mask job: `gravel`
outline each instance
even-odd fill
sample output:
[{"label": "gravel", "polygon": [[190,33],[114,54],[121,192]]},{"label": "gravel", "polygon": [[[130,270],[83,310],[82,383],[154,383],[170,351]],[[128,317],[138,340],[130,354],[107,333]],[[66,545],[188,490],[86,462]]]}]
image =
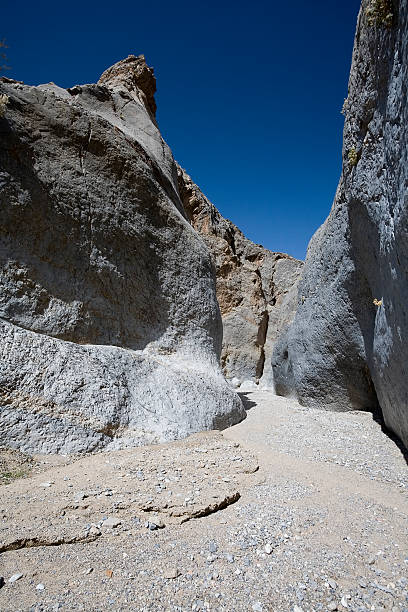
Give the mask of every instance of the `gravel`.
[{"label": "gravel", "polygon": [[[41,475],[22,479],[2,488],[7,494],[0,501],[0,516],[6,531],[0,531],[2,541],[7,533],[16,536],[28,521],[32,534],[69,534],[89,534],[94,527],[101,534],[86,541],[5,551],[1,555],[1,568],[6,581],[0,592],[1,612],[99,609],[185,612],[194,610],[283,612],[378,611],[407,612],[408,607],[407,502],[402,482],[407,476],[402,453],[369,416],[352,413],[336,415],[302,409],[293,401],[260,392],[247,395],[254,405],[244,422],[220,434],[201,434],[175,444],[96,455],[50,470],[46,477],[53,487],[40,490]],[[224,497],[235,501],[196,518],[194,514]],[[339,462],[328,460],[330,438]],[[20,580],[10,584],[8,578],[19,571]],[[343,448],[336,441],[348,438]],[[12,494],[16,504],[6,504]],[[227,497],[238,490],[239,498]],[[162,529],[149,528],[162,522]],[[99,529],[111,519],[110,527]]]}]

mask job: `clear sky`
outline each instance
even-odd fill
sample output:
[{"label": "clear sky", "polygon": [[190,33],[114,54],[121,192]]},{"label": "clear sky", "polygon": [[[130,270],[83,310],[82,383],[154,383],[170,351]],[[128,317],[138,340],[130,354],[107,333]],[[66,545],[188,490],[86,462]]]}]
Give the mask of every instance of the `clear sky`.
[{"label": "clear sky", "polygon": [[21,2],[3,0],[0,38],[6,38],[8,61],[11,68],[7,75],[32,85],[52,81],[65,88],[78,83],[95,82],[106,68],[129,54],[144,54],[149,65],[154,67],[157,80],[158,124],[176,158],[223,214],[237,224],[248,237],[272,250],[287,252],[303,260],[309,239],[328,214],[340,174],[343,119],[340,113],[346,93],[359,0],[223,1],[115,1],[72,0],[66,4],[53,1]]}]

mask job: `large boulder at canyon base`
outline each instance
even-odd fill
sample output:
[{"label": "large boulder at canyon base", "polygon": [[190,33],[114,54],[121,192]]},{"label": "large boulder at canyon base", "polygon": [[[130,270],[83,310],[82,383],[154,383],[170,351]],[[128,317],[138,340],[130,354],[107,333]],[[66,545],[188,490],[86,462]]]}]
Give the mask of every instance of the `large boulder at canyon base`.
[{"label": "large boulder at canyon base", "polygon": [[275,347],[273,366],[278,393],[296,394],[301,403],[339,410],[381,408],[386,425],[408,446],[408,274],[408,115],[407,94],[408,72],[408,0],[363,0],[359,16],[349,86],[349,94],[344,106],[345,120],[342,176],[330,215],[311,241],[298,296],[298,308],[293,324]]},{"label": "large boulder at canyon base", "polygon": [[223,327],[215,292],[215,273],[208,249],[188,221],[178,190],[176,164],[156,125],[154,100],[155,78],[142,57],[131,56],[104,72],[98,84],[62,89],[53,84],[32,87],[4,78],[0,80],[0,93],[9,97],[4,117],[0,119],[0,270],[2,289],[0,296],[0,444],[30,452],[77,452],[174,439],[202,429],[222,428],[243,419],[244,411],[239,398],[226,384],[219,366]]}]

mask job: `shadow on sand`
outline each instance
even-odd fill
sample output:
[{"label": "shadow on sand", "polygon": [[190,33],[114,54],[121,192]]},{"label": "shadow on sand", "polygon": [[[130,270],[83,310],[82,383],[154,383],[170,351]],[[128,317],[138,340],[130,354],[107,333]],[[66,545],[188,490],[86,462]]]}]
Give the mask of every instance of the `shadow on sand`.
[{"label": "shadow on sand", "polygon": [[253,401],[248,398],[249,397],[247,396],[252,394],[249,392],[238,392],[238,396],[239,395],[241,399],[245,410],[248,411],[253,407],[257,405],[256,402]]},{"label": "shadow on sand", "polygon": [[394,434],[394,432],[388,429],[384,421],[382,413],[380,408],[372,413],[373,420],[378,423],[381,427],[382,432],[391,440],[393,441],[400,451],[404,458],[408,466],[408,450],[403,444],[399,438]]}]

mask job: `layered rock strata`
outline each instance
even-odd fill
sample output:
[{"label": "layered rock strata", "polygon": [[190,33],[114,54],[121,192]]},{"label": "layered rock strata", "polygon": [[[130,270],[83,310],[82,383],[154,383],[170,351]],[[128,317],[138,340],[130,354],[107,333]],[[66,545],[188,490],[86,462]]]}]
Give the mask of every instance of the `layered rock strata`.
[{"label": "layered rock strata", "polygon": [[260,382],[262,386],[273,387],[273,378],[271,364],[271,356],[274,345],[280,334],[288,325],[293,318],[297,303],[297,281],[304,263],[285,254],[272,252],[248,240],[232,222],[224,218],[215,207],[203,194],[183,169],[178,167],[178,181],[180,194],[185,210],[192,225],[203,237],[213,256],[216,269],[217,283],[217,296],[223,320],[223,339],[221,362],[225,375],[240,382],[247,381]]},{"label": "layered rock strata", "polygon": [[330,215],[310,243],[303,277],[300,284],[298,307],[294,322],[274,350],[273,367],[278,393],[295,394],[301,403],[337,410],[363,409],[374,410],[380,406],[387,426],[408,445],[408,346],[407,342],[408,330],[408,124],[407,88],[408,78],[408,0],[383,1],[363,0],[358,20],[349,85],[349,94],[344,106],[345,118],[342,175]]},{"label": "layered rock strata", "polygon": [[5,78],[0,80],[0,94],[9,96],[4,116],[0,121],[0,271],[2,290],[0,294],[0,444],[30,452],[81,452],[178,438],[199,430],[227,427],[245,416],[239,397],[227,386],[219,367],[222,333],[222,323],[216,297],[214,268],[207,247],[191,226],[179,196],[176,164],[155,123],[155,78],[142,57],[131,56],[104,72],[98,84],[76,86],[66,91],[51,83],[34,88]]}]

